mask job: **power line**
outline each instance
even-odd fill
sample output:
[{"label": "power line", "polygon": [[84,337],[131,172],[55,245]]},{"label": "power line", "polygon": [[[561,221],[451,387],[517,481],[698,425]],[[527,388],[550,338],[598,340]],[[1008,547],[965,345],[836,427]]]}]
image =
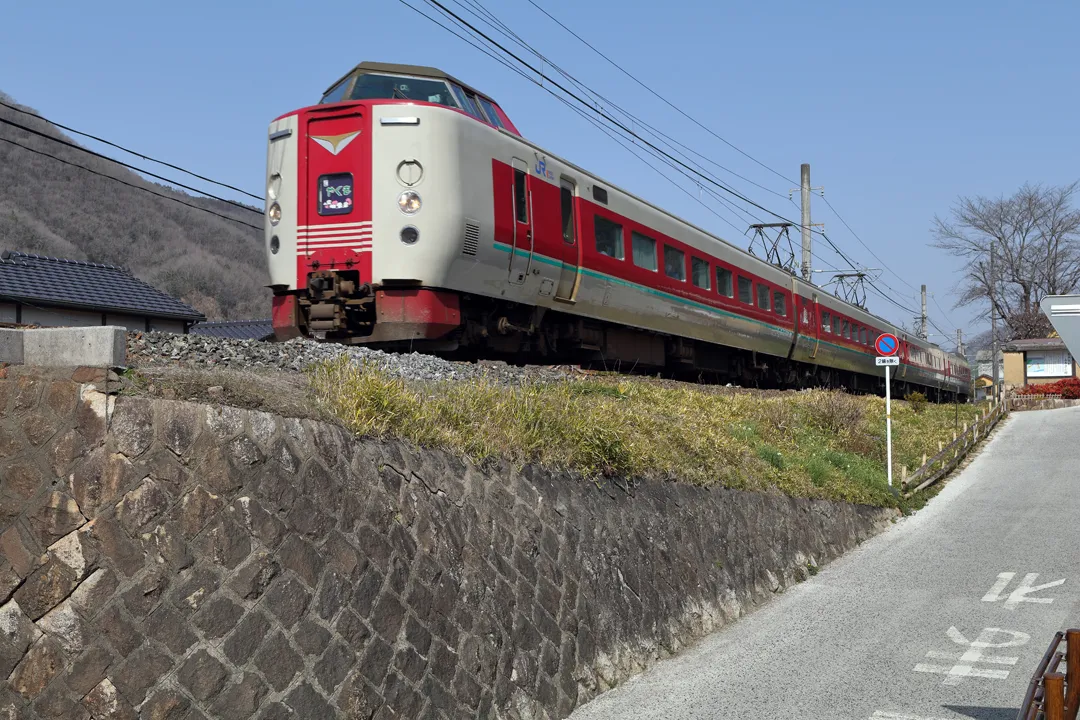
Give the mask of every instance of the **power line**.
[{"label": "power line", "polygon": [[791,184],[799,184],[792,181],[782,174],[745,152],[687,113],[635,76],[551,14],[533,0],[527,0],[530,4],[584,44],[622,73],[677,112],[714,137],[749,159]]},{"label": "power line", "polygon": [[179,171],[196,178],[237,192],[259,201],[264,201],[264,198],[228,184],[214,180],[181,167],[152,157],[130,149],[108,140],[73,128],[51,120],[41,115],[0,100],[0,105],[15,111],[38,119],[69,132],[118,149],[124,152],[135,156]]},{"label": "power line", "polygon": [[853,229],[822,193],[821,198],[833,213],[862,246],[887,270],[914,291],[915,287],[894,271],[871,249]]},{"label": "power line", "polygon": [[119,183],[127,186],[180,204],[262,232],[263,228],[246,222],[185,201],[181,199],[147,188],[139,186],[121,179],[89,168],[22,144],[4,137],[0,137],[0,141],[13,145],[27,151],[85,171],[90,173]]},{"label": "power line", "polygon": [[[438,0],[425,0],[428,4],[438,8],[445,14],[514,60],[574,100],[616,127],[625,134],[635,138],[645,145],[662,154],[680,166],[694,173],[710,184],[748,204],[794,226],[802,227],[800,223],[795,222],[755,202],[712,177],[705,174],[660,148],[603,110],[595,107],[579,95],[535,67],[476,27],[467,20],[450,10]],[[540,82],[541,87],[551,94],[556,94]]]},{"label": "power line", "polygon": [[84,148],[75,143],[57,138],[45,133],[4,118],[0,118],[0,123],[11,126],[47,140],[85,153],[122,166],[126,168],[207,197],[262,216],[264,212],[235,201],[220,197],[145,170],[95,151]]}]

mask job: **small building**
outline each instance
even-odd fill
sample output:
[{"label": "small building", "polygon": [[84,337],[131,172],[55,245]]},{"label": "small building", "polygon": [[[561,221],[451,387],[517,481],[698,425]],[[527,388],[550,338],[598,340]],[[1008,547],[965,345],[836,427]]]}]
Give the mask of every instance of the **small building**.
[{"label": "small building", "polygon": [[1021,339],[1011,341],[1004,346],[1004,383],[1007,390],[1028,385],[1049,384],[1068,377],[1080,377],[1080,369],[1062,339],[1058,337]]},{"label": "small building", "polygon": [[190,328],[190,334],[242,340],[257,340],[266,341],[274,339],[274,332],[271,318],[264,319],[204,322],[197,323]]},{"label": "small building", "polygon": [[0,323],[45,326],[83,326],[108,325],[124,327],[129,330],[186,333],[192,324],[206,319],[204,315],[188,305],[140,280],[123,267],[6,251],[0,257]]}]

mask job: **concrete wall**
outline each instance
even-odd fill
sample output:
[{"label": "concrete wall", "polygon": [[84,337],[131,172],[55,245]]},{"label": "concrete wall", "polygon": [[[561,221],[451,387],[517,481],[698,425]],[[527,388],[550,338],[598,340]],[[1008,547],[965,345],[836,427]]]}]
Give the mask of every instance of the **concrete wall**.
[{"label": "concrete wall", "polygon": [[894,514],[874,508],[668,483],[592,482],[533,469],[479,468],[444,453],[415,450],[396,442],[359,441],[335,426],[222,407],[107,395],[107,377],[86,368],[63,376],[9,367],[0,384],[0,680],[0,719],[104,718],[561,718],[586,700],[739,616],[879,530]]},{"label": "concrete wall", "polygon": [[1005,388],[1010,389],[1014,387],[1019,387],[1025,385],[1025,366],[1023,353],[1008,353],[1003,353],[1003,375]]}]

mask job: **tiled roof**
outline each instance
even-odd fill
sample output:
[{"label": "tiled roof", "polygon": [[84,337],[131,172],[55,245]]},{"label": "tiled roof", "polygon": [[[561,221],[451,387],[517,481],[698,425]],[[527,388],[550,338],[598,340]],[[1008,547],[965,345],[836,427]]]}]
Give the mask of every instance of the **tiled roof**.
[{"label": "tiled roof", "polygon": [[1059,338],[1034,338],[1030,339],[1019,339],[1013,340],[1006,344],[1005,351],[1010,352],[1019,352],[1043,350],[1063,350],[1067,349],[1064,341]]},{"label": "tiled roof", "polygon": [[0,257],[0,300],[13,300],[25,303],[128,313],[144,316],[195,321],[205,319],[204,315],[188,305],[138,279],[125,269],[117,266],[61,259],[11,251],[6,251]]},{"label": "tiled roof", "polygon": [[193,325],[188,331],[192,334],[237,339],[251,339],[260,340],[265,339],[273,335],[273,328],[271,319],[226,321],[216,322],[204,322]]}]

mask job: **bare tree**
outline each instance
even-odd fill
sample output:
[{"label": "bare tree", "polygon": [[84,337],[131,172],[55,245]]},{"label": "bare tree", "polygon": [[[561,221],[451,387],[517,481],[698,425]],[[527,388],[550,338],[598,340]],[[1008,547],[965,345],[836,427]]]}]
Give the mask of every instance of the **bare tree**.
[{"label": "bare tree", "polygon": [[1080,212],[1072,207],[1072,200],[1080,186],[1080,182],[1058,187],[1025,184],[1011,197],[987,198],[979,196],[959,198],[947,219],[934,216],[934,246],[966,261],[965,270],[955,289],[959,296],[958,306],[979,305],[985,318],[993,307],[1006,326],[1008,338],[1045,337],[1052,328],[1039,308],[1044,296],[1073,292],[1080,283]]}]

